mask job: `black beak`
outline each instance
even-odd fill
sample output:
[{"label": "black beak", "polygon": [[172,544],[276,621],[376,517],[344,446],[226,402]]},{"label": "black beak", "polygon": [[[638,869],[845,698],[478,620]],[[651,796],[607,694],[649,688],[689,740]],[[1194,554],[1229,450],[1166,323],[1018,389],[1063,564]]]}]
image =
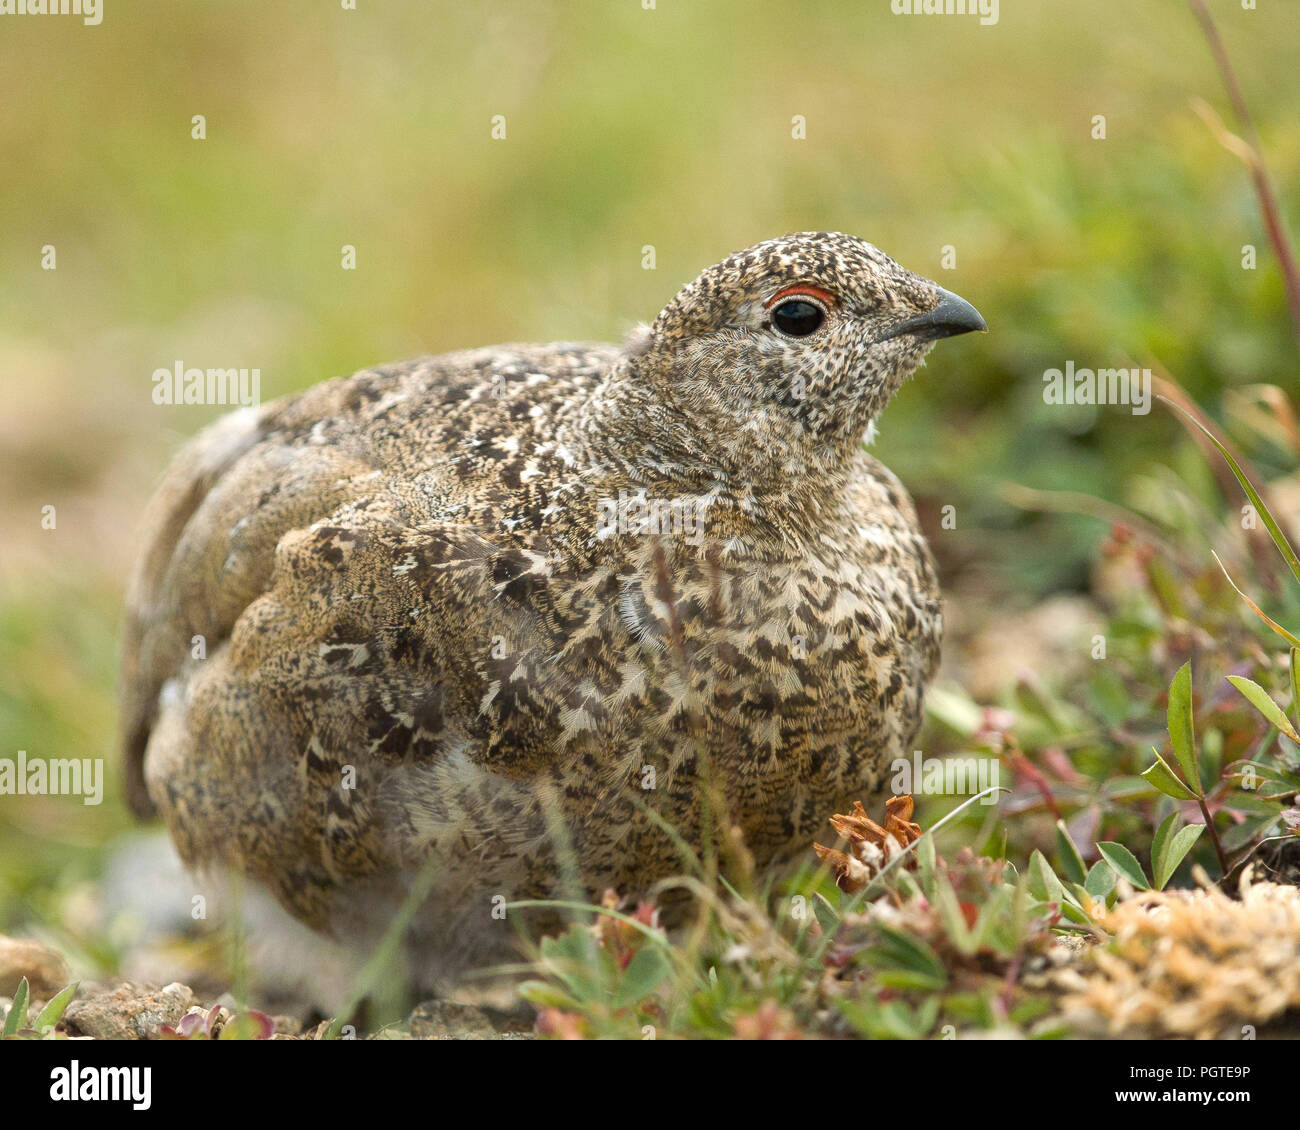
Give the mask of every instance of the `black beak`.
[{"label": "black beak", "polygon": [[982,316],[970,303],[957,295],[941,288],[937,288],[939,302],[929,312],[906,320],[883,335],[879,340],[885,340],[905,334],[910,334],[925,342],[975,331],[987,332],[987,326]]}]

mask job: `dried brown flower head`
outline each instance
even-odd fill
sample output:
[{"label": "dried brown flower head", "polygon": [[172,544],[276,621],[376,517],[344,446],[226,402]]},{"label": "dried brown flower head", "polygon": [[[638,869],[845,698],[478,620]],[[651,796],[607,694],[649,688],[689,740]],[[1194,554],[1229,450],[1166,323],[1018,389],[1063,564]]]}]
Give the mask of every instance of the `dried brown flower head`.
[{"label": "dried brown flower head", "polygon": [[846,893],[851,894],[863,889],[886,865],[921,835],[920,825],[910,821],[914,808],[914,801],[911,795],[889,797],[885,803],[886,819],[883,827],[870,818],[860,802],[855,801],[852,814],[835,814],[829,822],[850,850],[846,853],[814,843],[814,851],[830,868],[840,889]]}]

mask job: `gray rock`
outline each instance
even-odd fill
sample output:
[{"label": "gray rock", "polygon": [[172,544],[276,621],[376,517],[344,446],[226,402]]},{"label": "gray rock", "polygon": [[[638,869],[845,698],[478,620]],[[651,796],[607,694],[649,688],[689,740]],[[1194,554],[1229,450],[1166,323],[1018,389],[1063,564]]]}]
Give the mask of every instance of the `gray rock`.
[{"label": "gray rock", "polygon": [[531,1022],[520,1015],[485,1006],[431,1000],[419,1004],[411,1014],[407,1026],[412,1038],[432,1040],[485,1040],[526,1038],[531,1036]]},{"label": "gray rock", "polygon": [[70,1034],[108,1040],[157,1039],[162,1025],[176,1026],[188,1010],[199,1003],[189,988],[176,982],[160,989],[141,987],[126,983],[112,990],[99,993],[86,999],[72,1002],[65,1013],[65,1024]]}]

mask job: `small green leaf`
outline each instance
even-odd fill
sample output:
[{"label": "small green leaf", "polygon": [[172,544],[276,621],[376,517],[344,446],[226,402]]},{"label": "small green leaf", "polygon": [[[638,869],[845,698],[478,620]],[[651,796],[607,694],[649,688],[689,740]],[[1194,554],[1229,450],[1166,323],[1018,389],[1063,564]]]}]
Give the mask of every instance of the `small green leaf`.
[{"label": "small green leaf", "polygon": [[923,1035],[932,1030],[937,1020],[941,1003],[938,995],[931,995],[917,1007],[918,1028]]},{"label": "small green leaf", "polygon": [[1292,647],[1290,651],[1290,682],[1292,698],[1291,703],[1291,709],[1296,718],[1297,725],[1300,725],[1300,648]]},{"label": "small green leaf", "polygon": [[22,1028],[27,1028],[29,993],[29,986],[26,976],[21,979],[16,991],[2,1031],[4,1036],[13,1036]]},{"label": "small green leaf", "polygon": [[1188,784],[1198,794],[1202,791],[1196,761],[1190,660],[1178,670],[1169,688],[1167,716],[1168,728],[1173,751]]},{"label": "small green leaf", "polygon": [[919,992],[930,993],[943,987],[943,983],[937,983],[930,977],[923,974],[902,970],[883,970],[872,973],[872,983],[883,988],[894,989],[906,992]]},{"label": "small green leaf", "polygon": [[880,1006],[880,1014],[886,1034],[893,1038],[911,1040],[919,1039],[924,1034],[920,1027],[920,1021],[916,1012],[906,1001],[896,999],[883,1002]]},{"label": "small green leaf", "polygon": [[909,871],[901,870],[896,873],[897,893],[904,901],[914,898],[926,898],[925,892],[916,878]]},{"label": "small green leaf", "polygon": [[1059,908],[1063,918],[1081,925],[1085,925],[1091,922],[1089,915],[1079,906],[1072,901],[1059,903]]},{"label": "small green leaf", "polygon": [[1027,1026],[1035,1020],[1052,1010],[1052,1004],[1048,999],[1030,997],[1022,1001],[1011,1008],[1007,1015],[1012,1024],[1019,1026]]},{"label": "small green leaf", "polygon": [[943,963],[932,948],[920,938],[881,924],[879,928],[883,940],[881,944],[872,948],[868,955],[869,963],[877,970],[905,971],[918,981],[916,986],[940,990],[947,982],[947,973]]},{"label": "small green leaf", "polygon": [[516,991],[520,998],[541,1007],[553,1007],[565,1011],[577,1011],[581,1006],[579,1002],[560,988],[547,982],[534,980],[525,982],[519,985]]},{"label": "small green leaf", "polygon": [[938,1016],[938,999],[933,996],[915,1010],[902,1000],[879,1001],[873,1000],[839,1000],[837,1009],[858,1033],[872,1039],[911,1040],[923,1038],[932,1027]]},{"label": "small green leaf", "polygon": [[600,999],[608,986],[605,978],[608,962],[605,952],[597,948],[595,940],[590,931],[575,923],[562,935],[545,937],[540,944],[540,952],[545,965],[577,999],[587,1001]]},{"label": "small green leaf", "polygon": [[1145,890],[1150,889],[1150,885],[1137,859],[1127,847],[1115,842],[1100,842],[1097,846],[1102,856],[1119,875],[1129,881],[1135,888]]},{"label": "small green leaf", "polygon": [[45,1031],[56,1026],[61,1019],[67,1006],[74,997],[79,983],[75,982],[67,986],[48,1001],[33,1023],[33,1027],[44,1035]]},{"label": "small green leaf", "polygon": [[[1090,893],[1083,884],[1077,884],[1071,883],[1070,889],[1077,905],[1086,918],[1091,918],[1088,914],[1081,909],[1091,901],[1096,901],[1102,896],[1095,896]],[[1102,862],[1102,868],[1109,872],[1109,866]]]},{"label": "small green leaf", "polygon": [[1259,712],[1267,721],[1293,741],[1300,743],[1300,735],[1292,725],[1283,711],[1260,685],[1243,677],[1229,675],[1227,679]]},{"label": "small green leaf", "polygon": [[613,1000],[613,1007],[617,1009],[631,1006],[649,997],[671,971],[671,967],[662,950],[657,946],[645,945],[638,950],[624,970]]},{"label": "small green leaf", "polygon": [[1276,831],[1283,831],[1279,826],[1280,806],[1275,806],[1273,813],[1245,820],[1243,823],[1231,826],[1222,834],[1221,845],[1226,852],[1231,853],[1249,844],[1253,845]]},{"label": "small green leaf", "polygon": [[1101,790],[1103,798],[1107,800],[1122,803],[1147,798],[1151,784],[1140,776],[1123,774],[1102,782]]},{"label": "small green leaf", "polygon": [[1062,869],[1067,879],[1074,883],[1084,883],[1087,871],[1086,866],[1063,821],[1058,818],[1056,825],[1057,850],[1061,860]]},{"label": "small green leaf", "polygon": [[1041,851],[1036,850],[1031,856],[1027,875],[1029,893],[1041,901],[1057,904],[1063,914],[1076,920],[1086,919],[1076,902],[1075,897],[1065,886]]},{"label": "small green leaf", "polygon": [[1155,889],[1162,890],[1205,829],[1204,824],[1189,824],[1162,841],[1158,849],[1153,848],[1153,874]]},{"label": "small green leaf", "polygon": [[918,875],[923,890],[930,891],[933,887],[933,878],[937,864],[936,851],[932,836],[924,836],[917,844],[915,851],[918,867]]},{"label": "small green leaf", "polygon": [[1094,864],[1090,870],[1084,884],[1085,889],[1094,899],[1103,900],[1113,891],[1116,883],[1116,874],[1114,870],[1104,859]]},{"label": "small green leaf", "polygon": [[1065,901],[1065,892],[1063,884],[1041,851],[1035,850],[1031,856],[1028,871],[1029,891],[1039,901],[1060,903]]},{"label": "small green leaf", "polygon": [[1159,872],[1159,862],[1166,843],[1175,826],[1179,821],[1179,815],[1176,809],[1168,814],[1157,829],[1152,840],[1151,853],[1153,876]]},{"label": "small green leaf", "polygon": [[233,1016],[222,1028],[218,1040],[231,1041],[265,1040],[270,1038],[274,1030],[274,1024],[270,1017],[256,1010],[250,1010]]},{"label": "small green leaf", "polygon": [[814,914],[824,933],[829,937],[833,937],[838,930],[841,923],[841,918],[837,910],[821,894],[814,892],[812,903]]},{"label": "small green leaf", "polygon": [[953,945],[962,953],[968,955],[975,952],[973,933],[967,924],[955,891],[948,877],[941,871],[936,871],[934,878],[934,888],[932,900],[939,914],[940,920]]},{"label": "small green leaf", "polygon": [[1196,800],[1196,794],[1182,781],[1176,777],[1168,764],[1154,748],[1155,763],[1142,773],[1142,777],[1164,794],[1178,800]]}]

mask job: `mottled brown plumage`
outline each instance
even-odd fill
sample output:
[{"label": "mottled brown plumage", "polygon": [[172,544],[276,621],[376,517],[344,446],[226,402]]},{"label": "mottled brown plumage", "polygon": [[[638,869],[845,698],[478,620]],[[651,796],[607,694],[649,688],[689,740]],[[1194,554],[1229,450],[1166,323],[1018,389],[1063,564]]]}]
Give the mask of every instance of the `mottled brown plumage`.
[{"label": "mottled brown plumage", "polygon": [[941,639],[940,602],[933,566],[903,487],[861,447],[864,432],[938,337],[984,327],[974,309],[850,235],[807,232],[761,243],[705,271],[624,347],[577,344],[503,346],[377,367],[226,418],[194,440],[175,460],[146,518],[147,544],[129,595],[123,716],[131,795],[139,811],[160,810],[187,863],[251,875],[312,928],[365,944],[430,857],[435,877],[411,944],[432,975],[500,957],[515,935],[492,911],[494,895],[510,901],[558,894],[556,851],[543,806],[556,805],[587,888],[641,891],[682,866],[670,839],[643,811],[647,805],[700,847],[700,765],[709,762],[750,851],[764,865],[804,852],[828,815],[878,788],[889,760],[909,750]]}]

